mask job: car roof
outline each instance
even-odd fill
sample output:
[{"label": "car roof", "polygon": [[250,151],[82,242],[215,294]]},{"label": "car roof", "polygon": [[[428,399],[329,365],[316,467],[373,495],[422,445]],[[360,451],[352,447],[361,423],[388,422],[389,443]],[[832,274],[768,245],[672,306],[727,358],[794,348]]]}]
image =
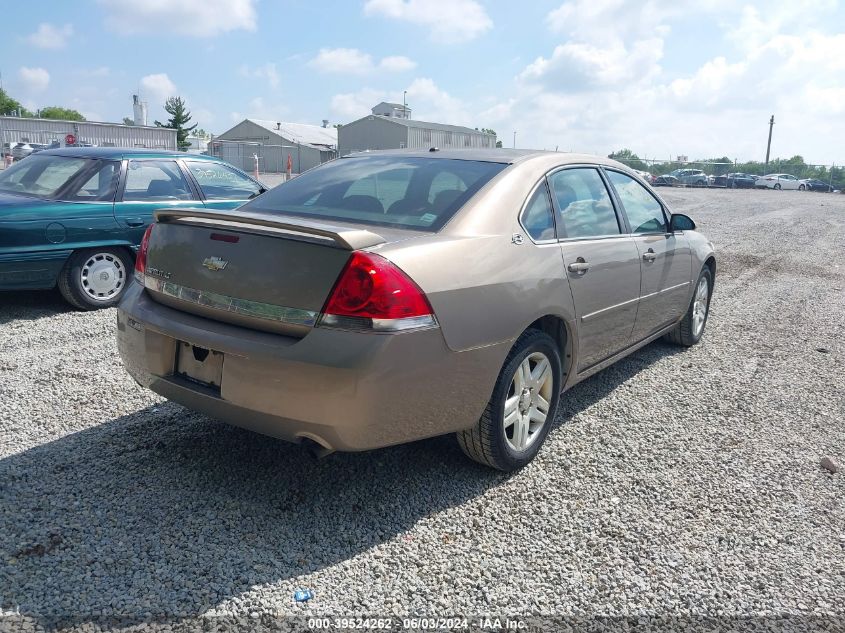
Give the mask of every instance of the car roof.
[{"label": "car roof", "polygon": [[214,158],[206,155],[196,154],[188,154],[184,152],[165,150],[134,148],[106,147],[67,147],[47,150],[38,153],[43,156],[58,156],[108,159],[117,160],[135,158],[174,158],[178,157],[205,160],[214,160]]},{"label": "car roof", "polygon": [[383,156],[406,157],[462,160],[511,164],[525,161],[533,158],[555,156],[560,157],[560,164],[575,164],[586,163],[628,168],[618,162],[605,157],[585,154],[523,149],[489,148],[477,149],[439,149],[435,151],[420,149],[376,150],[353,153],[342,157],[342,159],[357,158],[368,156]]}]

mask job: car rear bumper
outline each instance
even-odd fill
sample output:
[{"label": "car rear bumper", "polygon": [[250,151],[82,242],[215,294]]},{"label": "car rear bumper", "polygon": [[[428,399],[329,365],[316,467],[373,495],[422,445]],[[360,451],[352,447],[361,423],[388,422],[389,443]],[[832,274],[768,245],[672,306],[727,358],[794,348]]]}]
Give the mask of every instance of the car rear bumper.
[{"label": "car rear bumper", "polygon": [[[247,329],[189,314],[158,304],[137,284],[132,282],[118,308],[117,323],[118,348],[126,368],[138,383],[169,399],[223,421],[295,443],[307,437],[329,449],[349,451],[366,450],[470,428],[482,414],[509,346],[502,344],[458,353],[448,349],[439,327],[396,334],[378,334],[316,328],[301,339]],[[176,373],[176,350],[179,341],[224,353],[220,389],[208,388]]]}]

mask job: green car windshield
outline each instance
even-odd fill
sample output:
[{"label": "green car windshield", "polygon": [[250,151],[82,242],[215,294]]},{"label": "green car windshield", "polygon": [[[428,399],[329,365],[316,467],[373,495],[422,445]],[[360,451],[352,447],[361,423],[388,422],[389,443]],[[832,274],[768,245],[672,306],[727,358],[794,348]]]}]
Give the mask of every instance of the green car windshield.
[{"label": "green car windshield", "polygon": [[271,190],[243,206],[240,210],[310,217],[315,219],[341,221],[436,232],[482,187],[507,166],[503,163],[450,159],[375,155],[339,159],[309,171]]},{"label": "green car windshield", "polygon": [[110,201],[114,198],[121,162],[105,160],[63,156],[35,155],[21,160],[0,173],[0,193],[10,193],[53,200],[82,201]]}]

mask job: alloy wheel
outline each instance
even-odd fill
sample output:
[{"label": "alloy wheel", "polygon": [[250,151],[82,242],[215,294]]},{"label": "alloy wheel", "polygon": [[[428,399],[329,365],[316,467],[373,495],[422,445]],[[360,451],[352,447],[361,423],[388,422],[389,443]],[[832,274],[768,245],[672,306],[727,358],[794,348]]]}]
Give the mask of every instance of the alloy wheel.
[{"label": "alloy wheel", "polygon": [[554,379],[551,364],[546,355],[540,352],[534,352],[525,358],[517,368],[505,400],[503,422],[506,442],[511,449],[518,452],[525,451],[540,436],[539,432],[546,423],[553,394]]},{"label": "alloy wheel", "polygon": [[697,287],[693,305],[692,323],[693,327],[693,334],[696,338],[701,334],[706,320],[709,301],[709,285],[706,277],[702,276]]}]

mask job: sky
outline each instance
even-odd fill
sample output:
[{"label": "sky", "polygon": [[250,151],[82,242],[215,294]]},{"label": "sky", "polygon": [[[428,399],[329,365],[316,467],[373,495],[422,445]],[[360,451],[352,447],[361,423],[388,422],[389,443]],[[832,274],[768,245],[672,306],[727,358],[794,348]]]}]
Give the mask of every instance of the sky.
[{"label": "sky", "polygon": [[245,117],[304,123],[345,123],[365,115],[380,101],[407,102],[415,119],[494,129],[507,147],[532,148],[605,154],[627,147],[646,158],[668,159],[680,155],[703,159],[725,156],[740,160],[764,160],[770,115],[775,116],[771,156],[786,158],[799,154],[809,163],[845,164],[845,6],[837,0],[746,2],[742,0],[487,0],[77,0],[4,3],[0,55],[3,88],[31,110],[55,104],[80,110],[89,120],[118,121],[132,115],[131,98],[138,92],[149,105],[150,120],[167,118],[162,107],[167,96],[182,95],[199,126],[218,135]]}]

